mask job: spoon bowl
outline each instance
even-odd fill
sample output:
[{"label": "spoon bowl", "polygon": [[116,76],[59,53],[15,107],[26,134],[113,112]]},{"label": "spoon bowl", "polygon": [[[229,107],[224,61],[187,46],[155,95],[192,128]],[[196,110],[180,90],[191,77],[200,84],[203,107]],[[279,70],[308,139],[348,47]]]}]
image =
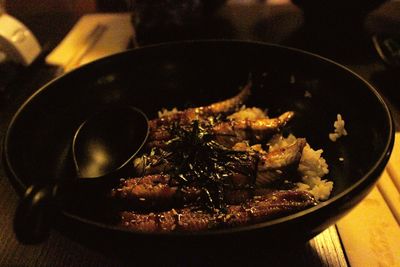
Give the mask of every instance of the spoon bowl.
[{"label": "spoon bowl", "polygon": [[75,167],[78,178],[97,178],[107,176],[112,173],[119,170],[132,160],[137,153],[143,146],[148,134],[148,120],[145,114],[137,108],[126,106],[106,110],[98,113],[81,124],[74,136],[72,146],[72,150]]}]

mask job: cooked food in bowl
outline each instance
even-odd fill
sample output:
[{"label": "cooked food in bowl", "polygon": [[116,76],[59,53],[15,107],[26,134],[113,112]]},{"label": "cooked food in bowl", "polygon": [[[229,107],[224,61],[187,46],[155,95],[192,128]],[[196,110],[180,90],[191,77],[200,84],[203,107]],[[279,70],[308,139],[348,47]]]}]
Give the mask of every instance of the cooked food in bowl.
[{"label": "cooked food in bowl", "polygon": [[323,150],[313,150],[307,142],[306,138],[296,138],[292,132],[286,136],[282,133],[284,127],[296,118],[294,111],[286,111],[274,118],[269,117],[266,111],[259,107],[249,107],[243,106],[251,92],[251,83],[248,83],[237,95],[229,99],[206,106],[188,109],[180,111],[175,108],[171,111],[165,110],[159,112],[159,117],[150,121],[150,133],[146,151],[133,161],[137,176],[121,180],[120,185],[112,190],[112,197],[122,202],[123,210],[120,214],[120,225],[129,229],[148,232],[195,231],[231,227],[255,223],[287,215],[315,206],[321,201],[328,199],[334,183],[323,178],[328,172],[328,165],[322,155]]},{"label": "cooked food in bowl", "polygon": [[[260,155],[253,146],[258,143],[267,154],[273,140],[286,140],[291,134],[306,141],[317,153],[309,153],[313,159],[323,157],[329,166],[329,173],[320,178],[325,185],[334,184],[327,200],[316,199],[315,192],[329,187],[310,187],[298,175],[279,179],[264,188],[275,190],[280,181],[293,181],[281,184],[286,191],[275,191],[275,207],[281,199],[290,200],[309,199],[311,204],[309,208],[273,219],[258,217],[261,222],[245,217],[244,223],[234,227],[220,220],[207,199],[200,205],[194,201],[188,203],[180,200],[182,190],[174,191],[188,185],[178,175],[171,181],[172,170],[180,171],[175,162],[171,171],[148,173],[127,170],[109,177],[115,184],[93,188],[93,184],[81,184],[73,189],[73,194],[65,194],[58,217],[54,225],[60,229],[69,229],[73,238],[82,237],[80,242],[106,240],[107,245],[113,248],[128,247],[135,252],[140,247],[148,251],[169,249],[173,256],[177,250],[198,253],[200,248],[227,248],[229,244],[258,244],[263,240],[269,240],[262,245],[295,244],[308,240],[333,224],[363,199],[373,186],[384,169],[393,146],[394,127],[389,109],[377,91],[366,81],[350,70],[329,60],[300,50],[262,43],[234,41],[201,41],[165,44],[135,49],[81,67],[50,83],[29,98],[14,116],[7,130],[2,157],[5,168],[17,191],[23,194],[31,184],[51,184],[55,181],[74,184],[75,170],[70,157],[71,139],[79,125],[95,113],[110,107],[125,105],[140,108],[154,123],[174,117],[155,119],[163,107],[171,110],[175,107],[180,109],[175,116],[197,114],[195,107],[210,107],[196,110],[205,115],[205,120],[190,120],[185,124],[178,124],[174,129],[184,137],[195,129],[204,129],[205,135],[220,145],[206,119],[216,116],[214,125],[239,127],[240,118],[236,113],[244,105],[248,106],[242,113],[259,116],[258,108],[271,119],[278,118],[287,112],[293,112],[292,117],[275,133],[268,133],[259,140],[248,139],[254,155]],[[252,73],[251,95],[228,111],[222,110],[208,115],[213,103],[233,97],[239,87],[247,83],[248,73]],[[211,224],[217,222],[210,230],[186,231],[175,222],[186,214],[192,216],[195,203]],[[210,193],[217,209],[220,202],[229,220],[228,208],[237,209],[247,216],[243,209],[259,201],[252,196],[259,185],[251,180],[249,186],[237,191],[250,191],[250,197],[239,204],[230,204],[223,193],[225,204],[214,195]],[[128,181],[141,186],[146,194],[159,189],[165,196],[162,201],[150,197],[136,198],[133,191],[124,191],[124,182],[118,187],[120,177],[124,177],[128,187]],[[152,137],[155,155],[165,157],[160,151],[174,152],[161,144],[174,139],[175,131],[165,139]],[[115,222],[114,204],[121,201],[123,205],[118,211],[132,216]],[[172,222],[176,230],[163,231],[157,225],[166,218]],[[251,152],[234,150],[231,144],[229,156],[241,157]],[[108,194],[115,187],[114,199],[102,198],[105,190]],[[155,226],[140,230],[134,222],[144,220],[143,226]],[[295,189],[308,191],[299,195],[287,197]],[[304,144],[298,166],[309,150]],[[136,228],[116,226],[131,221]],[[144,154],[151,160],[151,142]],[[240,169],[221,163],[215,167]],[[330,132],[339,138],[334,142],[329,139]],[[185,146],[177,140],[168,145]],[[168,157],[178,161],[180,153]],[[208,182],[213,186],[213,180],[204,178],[203,183]],[[342,115],[335,128],[337,113]],[[218,140],[229,141],[226,135]],[[282,138],[270,139],[280,133]],[[229,186],[223,192],[230,193]],[[246,130],[236,132],[246,134]],[[193,178],[186,174],[185,179]],[[160,181],[155,179],[157,173]]]}]

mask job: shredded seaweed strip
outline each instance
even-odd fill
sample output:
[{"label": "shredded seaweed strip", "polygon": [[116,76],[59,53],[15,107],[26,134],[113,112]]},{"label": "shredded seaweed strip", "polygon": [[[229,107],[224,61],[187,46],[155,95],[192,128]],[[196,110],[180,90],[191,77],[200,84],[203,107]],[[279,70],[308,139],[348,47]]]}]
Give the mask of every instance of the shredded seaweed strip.
[{"label": "shredded seaweed strip", "polygon": [[241,174],[252,178],[253,182],[246,186],[251,189],[254,184],[256,176],[255,168],[252,166],[249,154],[245,152],[232,150],[216,142],[211,130],[212,123],[201,124],[196,120],[189,125],[181,125],[178,123],[173,123],[168,130],[170,131],[173,138],[167,141],[165,151],[161,152],[165,158],[173,167],[168,172],[174,183],[178,183],[180,187],[187,185],[197,185],[204,191],[206,198],[205,207],[211,211],[224,211],[226,206],[224,194],[225,190],[234,187],[230,178],[235,174]]}]

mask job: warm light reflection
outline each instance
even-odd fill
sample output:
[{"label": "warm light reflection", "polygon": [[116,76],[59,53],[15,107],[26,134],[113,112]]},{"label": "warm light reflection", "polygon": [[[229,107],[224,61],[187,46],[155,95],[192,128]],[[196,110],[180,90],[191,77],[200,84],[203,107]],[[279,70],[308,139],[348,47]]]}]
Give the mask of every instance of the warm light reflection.
[{"label": "warm light reflection", "polygon": [[262,1],[254,0],[230,0],[226,2],[228,3],[226,4],[233,4],[233,5],[237,4],[241,4],[246,5],[244,4],[264,3],[270,5],[282,5],[291,4],[291,0],[266,0]]},{"label": "warm light reflection", "polygon": [[269,5],[284,5],[291,4],[291,1],[289,0],[270,0],[266,1],[268,4]]},{"label": "warm light reflection", "polygon": [[109,158],[103,146],[96,142],[95,143],[91,143],[89,146],[90,156],[90,160],[87,162],[90,164],[86,164],[85,169],[81,170],[84,177],[95,177],[103,175],[104,168],[109,162]]},{"label": "warm light reflection", "polygon": [[94,149],[93,152],[92,156],[93,160],[96,164],[103,164],[107,162],[107,156],[102,149],[98,150]]}]

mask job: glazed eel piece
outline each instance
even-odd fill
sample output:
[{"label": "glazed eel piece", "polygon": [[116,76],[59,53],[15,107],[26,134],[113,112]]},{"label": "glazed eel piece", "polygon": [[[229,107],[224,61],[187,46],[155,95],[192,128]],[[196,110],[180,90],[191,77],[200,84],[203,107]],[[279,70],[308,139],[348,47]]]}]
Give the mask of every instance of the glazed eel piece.
[{"label": "glazed eel piece", "polygon": [[121,226],[135,231],[152,232],[192,231],[198,231],[211,229],[226,228],[251,224],[269,220],[294,213],[316,205],[317,204],[313,196],[309,193],[304,191],[289,190],[287,191],[276,191],[263,196],[256,196],[239,205],[228,205],[225,212],[212,213],[192,207],[186,207],[179,209],[172,209],[167,211],[146,213],[147,214],[140,213],[133,211],[125,211],[120,214],[121,218]]},{"label": "glazed eel piece", "polygon": [[[294,116],[294,111],[288,111],[275,118],[267,118],[252,120],[247,119],[222,122],[215,123],[209,131],[214,135],[217,142],[229,148],[238,142],[246,140],[251,140],[253,143],[262,141],[268,136],[279,132]],[[148,147],[165,147],[165,142],[171,138],[171,133],[167,127],[158,127],[150,130],[149,136]]]},{"label": "glazed eel piece", "polygon": [[[121,179],[120,187],[112,189],[111,193],[111,197],[118,200],[125,205],[128,210],[136,207],[145,208],[167,208],[173,206],[182,206],[185,204],[203,201],[207,201],[207,196],[201,186],[190,185],[184,186],[178,186],[169,175],[158,174],[137,178]],[[231,179],[232,187],[224,189],[225,200],[230,204],[239,203],[245,200],[254,194],[244,184],[250,184],[251,178],[240,174],[235,174]]]},{"label": "glazed eel piece", "polygon": [[[146,207],[150,207],[159,205],[163,207],[177,203],[187,203],[199,200],[203,193],[201,189],[195,185],[178,186],[178,182],[166,174],[154,173],[161,171],[166,171],[170,168],[164,160],[159,165],[153,155],[152,157],[141,160],[150,162],[155,161],[154,165],[147,168],[142,165],[137,167],[137,172],[145,176],[135,178],[121,179],[120,185],[116,188],[112,190],[112,197],[118,199],[125,199],[133,205],[141,205]],[[256,172],[256,180],[255,182],[257,186],[264,186],[282,177],[286,170],[292,167],[296,167],[299,163],[306,140],[302,138],[298,138],[295,143],[263,154],[255,154],[249,157],[249,161],[246,168],[254,168]],[[252,178],[239,173],[237,173],[230,177],[228,182],[232,185],[233,190],[226,190],[225,196],[229,203],[238,203],[252,194],[248,189],[253,182]]]},{"label": "glazed eel piece", "polygon": [[154,132],[159,128],[170,124],[173,122],[178,122],[181,124],[187,124],[194,120],[207,118],[209,116],[217,115],[223,113],[232,113],[244,103],[250,94],[250,90],[252,85],[249,81],[242,89],[239,93],[231,98],[205,106],[199,107],[191,108],[154,119],[149,120],[150,134]]},{"label": "glazed eel piece", "polygon": [[287,111],[277,117],[273,118],[267,118],[252,120],[247,119],[239,120],[233,120],[225,122],[218,123],[214,126],[212,130],[216,137],[216,141],[221,144],[227,147],[231,147],[235,144],[244,140],[248,140],[254,143],[263,141],[266,137],[279,132],[294,116],[294,111]]},{"label": "glazed eel piece", "polygon": [[144,208],[159,207],[164,208],[179,203],[184,203],[193,202],[199,199],[203,191],[197,187],[193,186],[187,186],[179,187],[169,175],[163,174],[156,174],[152,175],[149,175],[137,178],[121,179],[119,187],[112,189],[111,196],[115,199],[124,200],[124,201],[128,207],[140,207]]}]

